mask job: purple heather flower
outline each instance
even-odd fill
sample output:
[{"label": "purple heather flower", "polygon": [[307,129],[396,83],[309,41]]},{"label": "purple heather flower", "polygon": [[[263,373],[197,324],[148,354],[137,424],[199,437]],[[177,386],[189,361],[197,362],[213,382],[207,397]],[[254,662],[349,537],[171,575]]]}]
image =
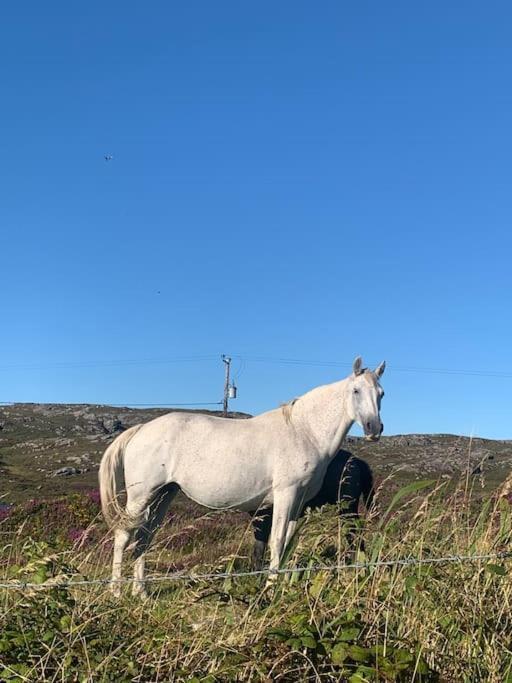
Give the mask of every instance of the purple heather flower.
[{"label": "purple heather flower", "polygon": [[101,501],[100,497],[100,493],[98,489],[93,489],[87,493],[87,496],[91,502],[99,506]]},{"label": "purple heather flower", "polygon": [[0,504],[0,521],[2,521],[8,518],[12,510],[13,506],[9,504],[1,503]]},{"label": "purple heather flower", "polygon": [[80,545],[85,541],[88,535],[88,529],[73,528],[68,529],[68,538],[71,542],[76,543]]}]

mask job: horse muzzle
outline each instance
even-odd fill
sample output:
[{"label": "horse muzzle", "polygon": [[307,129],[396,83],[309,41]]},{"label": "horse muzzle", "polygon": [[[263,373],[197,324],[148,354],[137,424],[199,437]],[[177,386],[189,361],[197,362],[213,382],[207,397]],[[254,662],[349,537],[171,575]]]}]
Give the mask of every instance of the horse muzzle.
[{"label": "horse muzzle", "polygon": [[371,422],[367,422],[364,427],[364,437],[366,441],[375,442],[379,441],[384,428],[383,422],[379,422],[379,426],[376,430],[375,427]]}]

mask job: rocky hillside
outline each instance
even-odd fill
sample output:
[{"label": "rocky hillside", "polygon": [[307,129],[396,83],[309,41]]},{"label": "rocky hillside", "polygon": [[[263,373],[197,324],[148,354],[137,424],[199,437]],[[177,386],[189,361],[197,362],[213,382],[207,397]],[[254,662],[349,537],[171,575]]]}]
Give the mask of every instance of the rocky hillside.
[{"label": "rocky hillside", "polygon": [[[132,409],[93,405],[15,404],[0,408],[0,503],[52,496],[96,487],[99,462],[106,447],[118,433],[135,424],[148,421],[170,411],[166,409]],[[503,481],[512,469],[512,441],[497,441],[450,435],[409,435],[383,437],[377,445],[349,436],[345,447],[366,460],[374,470],[378,482],[391,475],[398,482],[419,478],[442,478],[457,477],[467,472],[479,486],[492,487]],[[233,412],[232,417],[244,418],[248,415]]]},{"label": "rocky hillside", "polygon": [[[41,404],[25,403],[0,407],[0,502],[15,502],[36,497],[45,497],[97,487],[97,472],[102,454],[111,441],[126,428],[168,413],[170,409],[135,409],[85,404]],[[220,411],[199,411],[220,416]],[[249,417],[240,413],[231,413],[233,417]]]}]

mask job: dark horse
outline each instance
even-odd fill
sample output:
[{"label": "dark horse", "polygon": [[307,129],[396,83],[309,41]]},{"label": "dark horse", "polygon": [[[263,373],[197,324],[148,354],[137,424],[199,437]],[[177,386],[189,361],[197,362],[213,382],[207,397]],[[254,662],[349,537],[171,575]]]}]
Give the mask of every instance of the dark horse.
[{"label": "dark horse", "polygon": [[[340,514],[354,520],[358,518],[359,499],[362,497],[368,511],[373,505],[373,476],[369,465],[363,460],[354,456],[341,448],[329,465],[321,488],[317,495],[305,504],[302,514],[308,509],[316,509],[326,504],[341,504]],[[258,569],[262,567],[265,550],[269,539],[272,523],[272,507],[255,512],[252,520],[255,542],[253,553],[253,566]],[[349,546],[353,543],[353,530],[349,529],[348,534]]]}]

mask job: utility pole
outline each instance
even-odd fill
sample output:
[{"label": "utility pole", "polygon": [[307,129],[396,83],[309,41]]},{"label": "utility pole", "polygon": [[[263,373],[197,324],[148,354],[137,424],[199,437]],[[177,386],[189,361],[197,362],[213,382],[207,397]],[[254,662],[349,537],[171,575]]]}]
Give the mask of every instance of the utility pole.
[{"label": "utility pole", "polygon": [[223,354],[222,359],[225,365],[225,380],[224,387],[223,410],[223,416],[227,418],[228,410],[228,402],[230,390],[230,372],[231,358]]},{"label": "utility pole", "polygon": [[225,365],[225,381],[224,386],[223,409],[223,416],[226,417],[228,416],[228,403],[229,399],[235,399],[237,396],[237,388],[235,385],[234,381],[230,381],[230,368],[232,359],[229,357],[223,354],[222,359]]}]

